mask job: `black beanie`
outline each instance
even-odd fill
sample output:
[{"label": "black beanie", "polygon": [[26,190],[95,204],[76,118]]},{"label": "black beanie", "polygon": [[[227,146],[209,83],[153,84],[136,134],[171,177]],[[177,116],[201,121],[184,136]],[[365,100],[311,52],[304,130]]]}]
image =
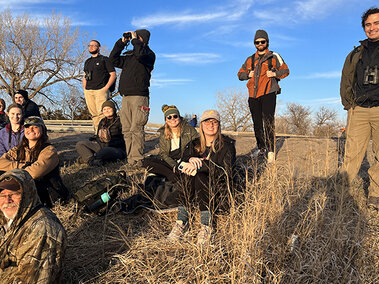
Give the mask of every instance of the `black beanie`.
[{"label": "black beanie", "polygon": [[102,105],[101,109],[102,109],[107,106],[112,108],[114,112],[114,114],[112,115],[116,116],[117,114],[116,108],[114,103],[112,101],[109,100],[105,101]]},{"label": "black beanie", "polygon": [[267,40],[267,42],[269,42],[269,38],[267,32],[264,30],[257,30],[254,38],[254,41],[259,38],[263,38]]},{"label": "black beanie", "polygon": [[20,90],[22,89],[18,90],[15,94],[19,94],[23,96],[25,100],[28,100],[28,92],[25,90]]},{"label": "black beanie", "polygon": [[148,44],[150,36],[150,32],[148,30],[144,29],[138,29],[140,30],[136,30],[136,34],[140,36],[141,37],[142,37],[144,43]]}]

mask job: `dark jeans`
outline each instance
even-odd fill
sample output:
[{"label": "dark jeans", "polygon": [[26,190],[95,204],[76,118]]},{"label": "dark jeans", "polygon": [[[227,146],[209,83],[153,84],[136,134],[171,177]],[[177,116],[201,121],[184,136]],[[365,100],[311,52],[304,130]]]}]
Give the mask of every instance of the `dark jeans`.
[{"label": "dark jeans", "polygon": [[97,142],[93,141],[81,141],[76,144],[76,150],[83,161],[83,162],[88,163],[91,158],[94,157],[105,162],[109,162],[118,160],[119,159],[125,159],[126,155],[125,151],[121,148],[109,147],[105,147],[101,148],[101,147]]},{"label": "dark jeans", "polygon": [[271,94],[267,94],[255,99],[250,97],[248,101],[251,114],[253,119],[255,136],[256,136],[257,146],[260,149],[265,149],[269,152],[275,152],[275,118],[276,98],[276,94],[272,93]]},{"label": "dark jeans", "polygon": [[152,173],[164,176],[165,177],[170,181],[175,182],[178,180],[178,174],[174,173],[172,168],[168,163],[161,159],[157,158],[146,158],[142,160],[142,166],[146,168]]}]

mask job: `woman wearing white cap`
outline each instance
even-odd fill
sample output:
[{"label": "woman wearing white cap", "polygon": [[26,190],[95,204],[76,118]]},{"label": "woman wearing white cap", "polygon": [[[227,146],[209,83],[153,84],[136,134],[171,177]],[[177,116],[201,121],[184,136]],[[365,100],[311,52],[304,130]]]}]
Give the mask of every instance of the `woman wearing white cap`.
[{"label": "woman wearing white cap", "polygon": [[235,141],[228,137],[221,134],[220,115],[216,110],[207,110],[202,114],[200,122],[200,137],[187,145],[183,160],[188,162],[181,165],[181,171],[190,177],[190,188],[183,192],[182,205],[178,209],[178,215],[177,220],[168,238],[172,240],[179,239],[184,233],[188,226],[188,209],[184,206],[198,206],[200,210],[201,227],[197,241],[199,245],[203,245],[209,242],[212,231],[212,215],[226,205],[227,201],[227,188],[226,183],[230,180],[234,163],[236,158]]}]

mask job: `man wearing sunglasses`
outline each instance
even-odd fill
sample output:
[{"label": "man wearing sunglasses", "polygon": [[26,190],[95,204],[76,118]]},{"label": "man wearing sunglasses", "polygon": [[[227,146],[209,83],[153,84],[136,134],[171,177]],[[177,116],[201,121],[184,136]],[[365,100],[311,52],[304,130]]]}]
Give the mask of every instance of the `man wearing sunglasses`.
[{"label": "man wearing sunglasses", "polygon": [[268,163],[273,163],[275,160],[275,124],[274,119],[276,103],[276,96],[281,90],[278,84],[279,80],[284,78],[289,75],[289,71],[288,67],[282,58],[278,53],[273,52],[268,50],[269,42],[269,38],[267,32],[263,30],[257,30],[254,39],[254,44],[256,48],[256,52],[247,58],[237,74],[240,81],[248,80],[247,85],[249,96],[249,106],[254,125],[254,130],[257,143],[257,147],[253,152],[253,156],[266,155]]}]

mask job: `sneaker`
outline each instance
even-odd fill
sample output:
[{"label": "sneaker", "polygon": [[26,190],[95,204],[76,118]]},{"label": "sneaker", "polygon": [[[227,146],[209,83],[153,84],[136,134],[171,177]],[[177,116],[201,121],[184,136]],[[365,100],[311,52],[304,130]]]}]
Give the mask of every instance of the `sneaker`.
[{"label": "sneaker", "polygon": [[267,161],[270,165],[271,164],[275,162],[275,153],[273,152],[268,152]]},{"label": "sneaker", "polygon": [[201,228],[197,236],[197,245],[204,246],[208,245],[211,239],[212,231],[212,230],[211,226],[203,225],[202,223]]},{"label": "sneaker", "polygon": [[374,197],[372,196],[368,198],[367,203],[368,208],[375,210],[379,210],[379,197]]},{"label": "sneaker", "polygon": [[170,233],[167,238],[168,240],[172,241],[176,241],[180,239],[184,234],[186,230],[186,226],[182,220],[177,220],[174,225]]}]

